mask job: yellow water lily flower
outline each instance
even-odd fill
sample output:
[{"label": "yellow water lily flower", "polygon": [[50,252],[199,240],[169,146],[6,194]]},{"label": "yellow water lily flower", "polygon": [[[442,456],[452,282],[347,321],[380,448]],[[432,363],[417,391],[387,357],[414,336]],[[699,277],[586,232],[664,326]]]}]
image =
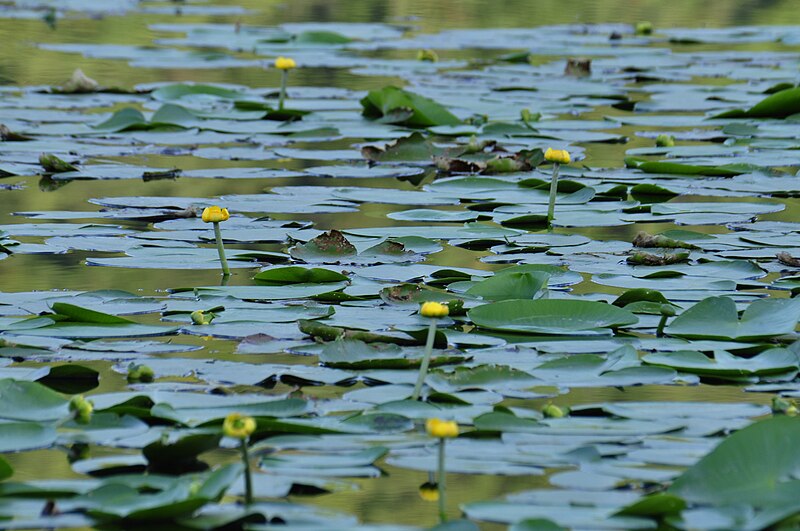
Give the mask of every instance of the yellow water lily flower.
[{"label": "yellow water lily flower", "polygon": [[439,500],[439,496],[438,485],[430,482],[426,482],[421,485],[418,490],[419,495],[422,500],[429,502],[436,502]]},{"label": "yellow water lily flower", "polygon": [[547,162],[565,164],[569,164],[571,160],[569,152],[566,150],[555,150],[549,147],[545,152],[544,157]]},{"label": "yellow water lily flower", "polygon": [[433,318],[444,317],[449,314],[449,308],[447,305],[436,302],[424,302],[421,307],[419,312],[422,316],[427,317]]},{"label": "yellow water lily flower", "polygon": [[255,431],[256,423],[254,418],[238,413],[231,413],[224,419],[222,429],[225,436],[240,439],[246,439]]},{"label": "yellow water lily flower", "polygon": [[426,420],[426,432],[433,437],[440,438],[454,438],[458,436],[459,432],[458,424],[454,421],[449,421],[436,418]]},{"label": "yellow water lily flower", "polygon": [[296,68],[296,62],[291,58],[280,56],[275,61],[275,67],[281,70],[288,70]]},{"label": "yellow water lily flower", "polygon": [[215,205],[215,206],[206,207],[202,213],[202,221],[207,223],[211,222],[216,223],[226,221],[228,220],[230,216],[227,208],[221,208]]}]

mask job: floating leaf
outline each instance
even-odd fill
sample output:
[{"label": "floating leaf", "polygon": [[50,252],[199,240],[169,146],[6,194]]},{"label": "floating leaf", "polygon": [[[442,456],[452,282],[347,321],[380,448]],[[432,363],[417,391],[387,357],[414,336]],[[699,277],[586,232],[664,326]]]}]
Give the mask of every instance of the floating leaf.
[{"label": "floating leaf", "polygon": [[393,86],[387,86],[380,89],[370,91],[361,101],[364,116],[386,123],[400,124],[415,127],[425,127],[441,125],[456,125],[462,122],[441,105],[429,99]]},{"label": "floating leaf", "polygon": [[[338,339],[326,344],[319,355],[320,362],[327,366],[344,369],[364,370],[369,369],[411,369],[419,367],[423,356],[422,350],[401,349],[399,346],[391,344],[370,344],[354,339]],[[430,361],[432,366],[462,362],[466,357],[454,352],[434,353]]]},{"label": "floating leaf", "polygon": [[785,118],[794,114],[800,113],[800,87],[793,87],[775,92],[753,106],[746,110],[739,109],[723,112],[713,117],[716,118]]},{"label": "floating leaf", "polygon": [[274,285],[284,285],[288,284],[337,282],[348,281],[349,277],[338,272],[322,268],[308,268],[297,266],[289,266],[285,267],[277,267],[261,271],[254,276],[254,279],[267,284]]},{"label": "floating leaf", "polygon": [[739,319],[735,302],[729,297],[710,297],[703,300],[675,318],[666,329],[666,333],[679,337],[703,339],[730,339],[738,341],[747,341],[772,337],[792,333],[800,319],[800,299],[768,299],[755,301],[750,304]]},{"label": "floating leaf", "polygon": [[588,335],[609,334],[611,328],[635,324],[639,319],[629,312],[608,304],[590,301],[543,299],[538,300],[510,300],[479,306],[468,311],[468,316],[476,325],[491,329],[525,333],[558,335],[565,334]]},{"label": "floating leaf", "polygon": [[709,176],[730,177],[747,173],[752,169],[731,164],[722,166],[703,166],[672,162],[661,161],[655,162],[633,157],[625,157],[625,165],[630,168],[641,170],[646,173]]},{"label": "floating leaf", "polygon": [[646,354],[642,359],[646,363],[674,368],[680,371],[711,377],[734,377],[754,375],[758,376],[765,375],[781,374],[800,369],[800,360],[794,352],[781,348],[770,348],[752,358],[741,358],[720,350],[714,351],[714,357],[710,358],[700,352],[682,351]]},{"label": "floating leaf", "polygon": [[466,295],[480,297],[488,301],[500,301],[510,299],[532,299],[542,295],[542,290],[546,288],[550,275],[545,272],[522,272],[508,271],[499,273],[477,283],[466,291]]}]

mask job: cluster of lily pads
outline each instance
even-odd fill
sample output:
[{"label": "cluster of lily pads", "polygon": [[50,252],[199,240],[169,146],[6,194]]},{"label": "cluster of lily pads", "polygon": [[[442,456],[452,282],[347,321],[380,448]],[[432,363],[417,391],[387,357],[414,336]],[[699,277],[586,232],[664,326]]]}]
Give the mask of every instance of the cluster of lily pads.
[{"label": "cluster of lily pads", "polygon": [[[14,194],[28,193],[24,186],[2,189],[4,224],[0,225],[0,269],[30,254],[40,261],[80,255],[80,268],[133,268],[155,280],[161,272],[208,270],[207,285],[162,285],[163,292],[140,294],[100,285],[97,290],[0,292],[0,450],[13,454],[0,462],[0,517],[4,528],[164,525],[174,529],[409,529],[399,524],[368,522],[299,497],[392,482],[385,469],[417,472],[423,498],[441,502],[418,522],[452,519],[440,529],[476,529],[478,521],[508,524],[513,529],[762,529],[792,525],[798,514],[800,420],[796,419],[800,352],[796,329],[800,316],[800,224],[783,215],[797,209],[798,54],[781,48],[800,43],[800,27],[643,31],[624,25],[445,31],[425,35],[387,24],[288,24],[281,27],[176,23],[154,25],[153,30],[181,34],[149,48],[121,45],[46,44],[47,50],[129,61],[133,67],[161,68],[278,67],[285,89],[185,82],[124,87],[78,74],[61,87],[3,87],[1,176],[65,195],[85,181],[169,182],[180,195],[97,196],[77,210],[14,211]],[[368,90],[296,86],[294,69],[339,68],[360,76],[393,76],[405,84]],[[536,478],[537,487],[506,493],[499,499],[460,499],[443,489],[447,474],[468,485],[476,477]],[[79,478],[15,479],[14,452],[60,450]],[[192,198],[192,184],[211,177],[228,179],[230,194]],[[127,381],[124,388],[101,390],[99,359]],[[726,51],[744,39],[769,46],[771,51]],[[245,432],[223,428],[235,413],[244,417]],[[481,60],[438,58],[467,48]],[[409,59],[383,59],[385,51],[408,52]],[[240,193],[260,178],[259,193]],[[423,303],[438,303],[439,311],[419,311]],[[214,275],[225,255],[224,276]]]}]

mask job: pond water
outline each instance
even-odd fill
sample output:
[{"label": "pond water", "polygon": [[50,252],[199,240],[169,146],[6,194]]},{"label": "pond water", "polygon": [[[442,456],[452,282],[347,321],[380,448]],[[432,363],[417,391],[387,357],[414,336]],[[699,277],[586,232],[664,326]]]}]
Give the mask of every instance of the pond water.
[{"label": "pond water", "polygon": [[[102,419],[86,428],[43,413],[37,398],[30,417],[0,405],[0,418],[59,432],[34,442],[21,436],[0,445],[14,472],[0,513],[31,529],[41,506],[14,498],[18,484],[143,472],[142,446],[212,431],[232,408],[258,412],[254,399],[304,400],[305,410],[280,412],[287,422],[258,428],[281,462],[262,462],[261,498],[309,505],[293,514],[286,503],[253,513],[307,529],[355,529],[355,522],[428,527],[440,521],[435,504],[420,499],[418,488],[434,469],[433,450],[419,423],[429,416],[455,417],[469,435],[452,442],[447,511],[452,519],[464,514],[482,529],[499,529],[527,517],[546,517],[567,528],[647,528],[652,520],[609,518],[616,510],[671,481],[731,433],[768,414],[774,396],[797,397],[798,354],[792,345],[800,309],[789,297],[797,290],[798,214],[797,95],[758,115],[753,106],[781,89],[790,93],[800,77],[800,14],[792,1],[679,2],[636,1],[314,1],[112,2],[21,0],[0,5],[0,124],[33,140],[0,142],[0,246],[0,322],[0,377],[43,383],[65,394],[94,395]],[[418,363],[427,322],[406,299],[384,291],[405,281],[433,287],[413,297],[465,298],[468,310],[488,302],[499,306],[442,322],[454,360],[435,371],[425,404],[409,403],[416,370],[398,370],[391,353],[351,344],[343,353],[297,329],[302,318],[417,342],[394,357]],[[388,85],[402,86],[446,106],[425,112],[435,123],[411,125],[405,109],[384,107],[381,120],[363,119],[361,98]],[[661,266],[627,265],[634,239],[641,231],[691,243],[683,260]],[[229,256],[256,251],[255,259],[234,260],[231,278],[220,278],[211,230],[195,216],[212,203],[228,207],[233,217],[221,226]],[[348,282],[270,284],[252,278],[290,262],[344,273]],[[651,293],[612,319],[599,305],[637,287],[660,291],[680,314],[662,337],[655,337],[662,307]],[[21,320],[51,313],[58,301],[129,319],[149,327],[116,331],[83,314],[64,324]],[[546,320],[512,321],[499,301],[517,297],[579,303]],[[69,495],[92,490],[78,482],[36,487],[63,497],[64,520],[46,521],[47,527],[86,528],[96,524]],[[549,147],[569,150],[573,160],[563,167],[553,230],[543,226],[552,166],[541,161],[541,151]],[[304,111],[286,122],[261,119],[275,108],[282,74],[270,65],[279,54],[296,58],[300,68],[289,72],[287,110]],[[342,230],[358,251],[342,256],[318,254],[306,242],[330,229]],[[78,69],[112,92],[53,94]],[[511,172],[485,172],[489,153],[535,158]],[[732,525],[732,515],[721,512],[683,515],[694,528]],[[44,175],[38,156],[45,151],[76,165],[77,171]],[[127,382],[129,363],[145,363],[155,369],[156,383]],[[229,440],[225,449],[203,452],[201,460],[215,467],[237,459]],[[476,283],[517,264],[519,279],[499,287]],[[195,86],[183,98],[162,88],[186,83],[224,86],[225,95]],[[550,402],[575,411],[568,419],[543,419],[539,410]],[[417,131],[427,135],[405,153],[395,154],[390,144]],[[591,58],[591,72],[566,75],[565,62],[571,57]],[[106,121],[131,108],[145,112],[130,128]],[[192,325],[189,313],[223,306],[210,325]],[[388,238],[403,243],[404,250],[369,249]],[[69,450],[88,442],[87,459],[68,459]],[[389,451],[375,460],[356,453],[380,445]],[[654,147],[659,134],[674,135],[676,146]],[[458,170],[470,162],[485,175],[475,179]],[[210,397],[194,411],[181,396]],[[418,61],[419,50],[434,50],[438,62]],[[230,404],[211,401],[227,394],[246,398]],[[379,147],[367,164],[362,146]],[[135,396],[152,404],[119,406]],[[675,255],[656,247],[648,259]],[[159,402],[173,411],[145,412]],[[22,391],[5,387],[6,402]],[[664,159],[681,166],[646,165]],[[508,504],[483,503],[510,495]]]}]

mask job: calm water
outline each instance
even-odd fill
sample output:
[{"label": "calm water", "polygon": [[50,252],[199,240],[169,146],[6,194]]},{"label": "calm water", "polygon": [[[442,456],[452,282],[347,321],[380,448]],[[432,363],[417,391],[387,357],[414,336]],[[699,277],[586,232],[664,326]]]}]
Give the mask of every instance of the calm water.
[{"label": "calm water", "polygon": [[[270,26],[287,22],[331,21],[400,23],[424,32],[453,28],[492,27],[525,27],[546,24],[651,21],[655,27],[719,27],[756,24],[800,24],[797,0],[748,1],[630,0],[497,0],[492,2],[471,0],[292,0],[285,2],[247,0],[216,2],[225,5],[239,5],[255,11],[247,15],[221,16],[134,15],[87,20],[61,20],[54,31],[40,20],[0,20],[0,84],[9,86],[56,85],[66,80],[77,66],[105,84],[124,86],[160,81],[228,82],[255,86],[276,86],[278,81],[276,74],[256,68],[209,70],[134,69],[123,61],[95,60],[36,49],[36,43],[109,43],[148,45],[161,35],[147,28],[150,24],[168,22],[207,22]],[[0,191],[0,224],[26,222],[25,218],[10,216],[12,212],[44,210],[91,210],[87,200],[94,197],[140,195],[211,196],[262,192],[265,186],[323,183],[320,179],[308,177],[291,180],[232,180],[183,179],[145,183],[141,181],[76,181],[55,192],[40,191],[37,178],[6,178],[0,183],[25,185],[22,191]],[[148,295],[176,285],[213,285],[220,279],[216,270],[186,271],[164,271],[87,267],[81,263],[87,254],[78,252],[60,256],[24,255],[0,262],[0,291],[63,289],[122,289]],[[362,481],[360,491],[319,496],[314,503],[351,512],[367,522],[434,523],[436,511],[417,498],[416,486],[427,479],[422,472],[385,468],[396,481]],[[744,393],[737,388],[701,386],[688,388],[583,389],[570,392],[568,401],[575,404],[605,400],[746,401],[765,403],[769,397]],[[452,479],[451,512],[455,513],[457,504],[544,485],[544,477],[515,478],[471,476]],[[384,85],[387,78],[363,77],[332,69],[302,69],[292,80],[298,85],[366,89]],[[61,451],[42,451],[11,457],[19,480],[38,478],[44,466],[50,476],[74,477]],[[384,214],[395,207],[366,205],[361,212],[341,215],[303,216],[315,221],[317,228],[351,227],[387,224]],[[619,164],[625,149],[651,144],[635,137],[626,145],[591,144],[586,150],[596,164]],[[455,266],[490,268],[477,260],[480,254],[452,248],[439,256],[439,261]],[[101,392],[125,388],[124,378],[109,370],[109,363],[99,362],[92,365],[102,371]],[[589,229],[582,231],[596,238],[630,239],[637,228]],[[219,342],[201,354],[230,358],[231,342]],[[788,210],[763,219],[796,220],[797,201],[787,200]],[[141,163],[165,167],[177,164],[171,157],[150,157]],[[183,156],[180,167],[212,167],[216,161],[195,161]],[[250,284],[251,271],[236,271],[230,284]],[[303,168],[302,161],[267,162],[272,167]],[[383,186],[413,189],[411,184],[386,179]],[[614,109],[598,108],[595,115],[614,114]],[[442,58],[463,56],[466,52],[446,52]],[[347,144],[329,143],[325,148],[344,148]],[[276,250],[273,245],[246,247]],[[737,49],[761,49],[759,45]],[[400,506],[406,508],[401,512],[391,509]],[[342,185],[357,183],[337,180]]]}]

